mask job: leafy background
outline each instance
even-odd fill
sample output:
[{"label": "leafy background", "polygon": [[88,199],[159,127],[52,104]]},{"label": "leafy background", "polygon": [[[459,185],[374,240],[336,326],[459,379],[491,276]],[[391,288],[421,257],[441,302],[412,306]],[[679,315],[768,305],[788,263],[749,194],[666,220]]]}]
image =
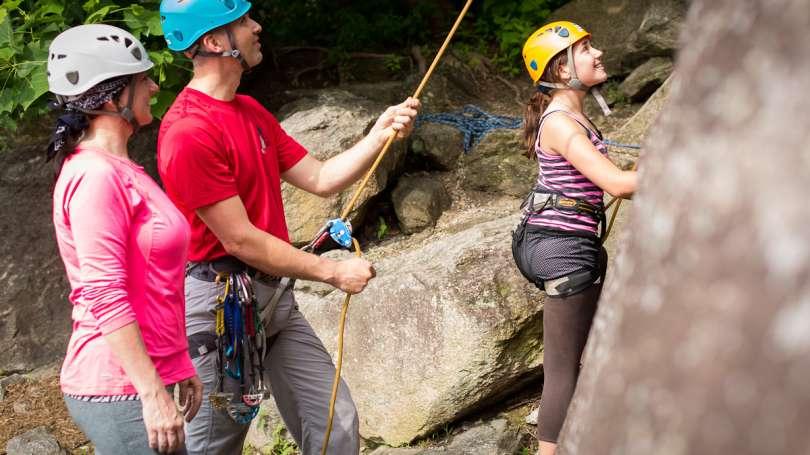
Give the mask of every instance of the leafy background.
[{"label": "leafy background", "polygon": [[[154,100],[154,112],[160,117],[190,75],[190,64],[186,58],[167,49],[163,40],[159,17],[159,0],[122,1],[112,0],[63,1],[59,0],[4,0],[0,6],[0,129],[14,130],[19,123],[46,113],[49,99],[45,65],[48,47],[53,37],[69,27],[85,23],[106,23],[127,29],[143,42],[155,64],[153,76],[162,89]],[[412,45],[434,47],[441,42],[464,2],[456,0],[256,0],[251,14],[262,23],[270,46],[318,46],[327,48],[337,61],[350,52],[391,52],[405,56]],[[461,50],[474,51],[492,60],[503,73],[514,76],[521,72],[520,51],[525,38],[547,18],[550,12],[569,0],[478,0],[474,4],[468,20],[474,23],[460,28],[456,44]],[[398,59],[392,59],[391,66],[400,65]]]}]

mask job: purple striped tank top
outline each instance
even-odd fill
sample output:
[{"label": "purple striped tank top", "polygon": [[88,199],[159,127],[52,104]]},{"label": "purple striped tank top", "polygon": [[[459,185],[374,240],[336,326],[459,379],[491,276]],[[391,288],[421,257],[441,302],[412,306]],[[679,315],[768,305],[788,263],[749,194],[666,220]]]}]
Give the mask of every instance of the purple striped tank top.
[{"label": "purple striped tank top", "polygon": [[[550,115],[559,112],[569,116],[588,131],[589,139],[599,152],[607,157],[607,148],[600,135],[581,122],[568,112],[563,110],[556,110],[544,114],[540,121],[538,136],[535,143],[535,152],[537,156],[539,168],[539,175],[535,188],[535,192],[545,192],[558,193],[570,198],[581,199],[600,208],[604,208],[603,191],[580,172],[562,156],[546,154],[540,146],[540,136],[545,119]],[[531,214],[527,222],[533,225],[557,231],[584,233],[598,235],[598,221],[586,215],[549,208],[539,213]]]}]

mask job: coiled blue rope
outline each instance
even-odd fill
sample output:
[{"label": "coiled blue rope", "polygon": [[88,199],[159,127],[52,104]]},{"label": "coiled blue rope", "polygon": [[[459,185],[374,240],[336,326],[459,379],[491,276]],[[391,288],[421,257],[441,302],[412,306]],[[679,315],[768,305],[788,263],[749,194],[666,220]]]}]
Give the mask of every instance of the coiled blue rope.
[{"label": "coiled blue rope", "polygon": [[416,123],[417,128],[422,122],[438,123],[452,126],[460,130],[464,136],[464,152],[467,153],[485,137],[491,131],[497,129],[516,129],[522,127],[523,121],[521,118],[516,118],[489,114],[476,106],[470,105],[465,105],[461,112],[423,114],[418,116]]},{"label": "coiled blue rope", "polygon": [[[462,132],[464,136],[464,153],[467,154],[474,147],[490,132],[497,129],[517,129],[523,127],[523,118],[495,115],[486,112],[479,107],[472,105],[465,105],[460,112],[420,114],[417,118],[416,125],[417,127],[426,122],[443,124],[453,126]],[[604,140],[605,144],[609,146],[633,149],[641,149],[640,145],[618,143],[610,140]]]}]

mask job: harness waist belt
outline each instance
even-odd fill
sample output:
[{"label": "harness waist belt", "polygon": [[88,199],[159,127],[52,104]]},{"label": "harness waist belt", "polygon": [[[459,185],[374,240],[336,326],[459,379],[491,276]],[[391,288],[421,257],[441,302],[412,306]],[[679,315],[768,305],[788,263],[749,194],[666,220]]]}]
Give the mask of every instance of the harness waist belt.
[{"label": "harness waist belt", "polygon": [[246,273],[255,279],[262,282],[271,284],[280,281],[281,277],[267,275],[244,263],[240,260],[232,256],[226,256],[212,261],[190,262],[187,265],[186,274],[201,281],[214,282],[219,274]]},{"label": "harness waist belt", "polygon": [[603,211],[600,207],[580,199],[566,197],[560,194],[556,193],[538,192],[533,192],[531,211],[534,212],[539,211],[547,207],[565,211],[572,211],[588,215],[598,218]]}]

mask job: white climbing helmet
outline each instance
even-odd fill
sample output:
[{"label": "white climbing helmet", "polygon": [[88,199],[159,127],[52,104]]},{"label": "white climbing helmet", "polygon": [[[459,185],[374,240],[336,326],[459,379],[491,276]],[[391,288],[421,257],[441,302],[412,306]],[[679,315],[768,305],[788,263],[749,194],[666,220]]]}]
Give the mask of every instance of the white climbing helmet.
[{"label": "white climbing helmet", "polygon": [[49,89],[52,93],[64,97],[80,95],[99,83],[115,77],[140,73],[151,69],[154,65],[143,45],[131,33],[113,26],[101,24],[88,24],[73,27],[59,34],[50,44],[47,67]]}]

